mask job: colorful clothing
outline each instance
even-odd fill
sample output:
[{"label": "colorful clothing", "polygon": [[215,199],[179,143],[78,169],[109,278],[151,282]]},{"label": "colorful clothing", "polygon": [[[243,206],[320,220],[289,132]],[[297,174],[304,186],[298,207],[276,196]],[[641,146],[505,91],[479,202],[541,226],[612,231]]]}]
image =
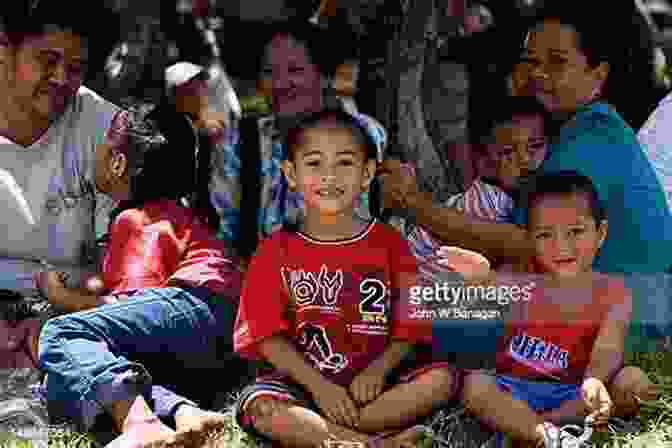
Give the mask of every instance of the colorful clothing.
[{"label": "colorful clothing", "polygon": [[672,134],[670,131],[672,124],[672,94],[669,94],[662,100],[638,133],[637,137],[643,148],[643,149],[655,171],[659,181],[665,191],[668,207],[672,210]]},{"label": "colorful clothing", "polygon": [[[495,222],[508,222],[512,221],[513,200],[508,194],[496,186],[477,179],[465,192],[451,197],[442,205],[447,208],[453,208],[476,217]],[[445,280],[446,268],[437,263],[436,251],[444,244],[421,226],[408,224],[402,219],[397,219],[394,224],[405,235],[418,262],[419,275],[421,282],[431,284]]]},{"label": "colorful clothing", "polygon": [[[300,223],[303,216],[303,198],[301,193],[290,191],[281,170],[281,163],[286,157],[286,147],[282,142],[273,117],[267,117],[259,120],[261,163],[261,199],[258,215],[259,235],[261,240],[282,227],[285,222],[291,225]],[[237,129],[228,129],[215,146],[213,174],[210,185],[211,199],[221,218],[221,226],[218,237],[228,241],[237,241],[240,235],[241,179],[240,135]],[[372,118],[361,114],[354,115],[364,122],[371,136],[378,145],[380,161],[386,144],[386,134],[382,126]],[[361,196],[356,212],[363,219],[368,220],[370,216],[368,205],[368,191]]]},{"label": "colorful clothing", "polygon": [[164,287],[173,282],[194,287],[204,287],[216,294],[230,296],[232,300],[237,300],[237,293],[240,287],[240,277],[231,261],[225,258],[226,247],[223,242],[214,238],[214,232],[196,218],[190,209],[180,206],[173,200],[162,200],[143,205],[143,209],[129,209],[120,213],[110,227],[110,241],[104,259],[102,273],[104,285],[114,294],[127,293],[143,288]]},{"label": "colorful clothing", "polygon": [[[541,172],[555,172],[563,170],[575,170],[591,179],[605,208],[609,226],[609,233],[593,264],[595,270],[606,273],[666,273],[672,264],[672,216],[656,174],[631,128],[623,120],[607,103],[595,102],[578,110],[573,119],[563,126],[558,137],[551,143],[547,157],[541,167]],[[523,224],[525,220],[525,209],[521,207],[514,212],[516,222]]]},{"label": "colorful clothing", "polygon": [[268,337],[284,333],[305,355],[307,360],[327,378],[341,385],[349,385],[355,376],[383,353],[392,338],[414,342],[431,342],[431,326],[412,321],[409,314],[407,293],[416,280],[416,265],[405,241],[392,229],[373,220],[361,234],[352,239],[334,242],[318,241],[300,233],[277,232],[263,243],[258,254],[253,258],[245,279],[234,335],[235,350],[246,357],[261,358],[257,345]]},{"label": "colorful clothing", "polygon": [[505,336],[498,345],[496,367],[497,373],[518,378],[543,381],[554,381],[567,384],[581,384],[590,361],[595,341],[604,322],[630,320],[631,302],[630,294],[626,289],[622,280],[600,275],[596,275],[591,287],[582,286],[571,292],[564,288],[560,297],[552,288],[535,290],[530,300],[511,304],[512,310],[505,324]]}]

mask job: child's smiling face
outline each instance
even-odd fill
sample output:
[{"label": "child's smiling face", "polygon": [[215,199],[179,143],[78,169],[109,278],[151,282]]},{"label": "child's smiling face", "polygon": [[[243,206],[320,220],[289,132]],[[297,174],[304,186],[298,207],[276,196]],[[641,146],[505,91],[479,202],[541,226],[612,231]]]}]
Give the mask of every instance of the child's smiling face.
[{"label": "child's smiling face", "polygon": [[585,194],[576,193],[557,195],[550,195],[541,199],[530,208],[529,213],[528,231],[535,244],[536,252],[536,262],[541,271],[560,277],[575,276],[584,272],[589,272],[592,268],[593,261],[606,236],[607,222],[596,223],[591,210],[590,202]]},{"label": "child's smiling face", "polygon": [[301,135],[300,143],[294,147],[291,160],[284,162],[283,170],[291,187],[302,193],[307,211],[314,210],[323,215],[339,215],[352,212],[361,193],[367,189],[375,171],[375,160],[367,160],[365,145],[357,140],[349,128],[323,123],[316,127],[304,130]]}]

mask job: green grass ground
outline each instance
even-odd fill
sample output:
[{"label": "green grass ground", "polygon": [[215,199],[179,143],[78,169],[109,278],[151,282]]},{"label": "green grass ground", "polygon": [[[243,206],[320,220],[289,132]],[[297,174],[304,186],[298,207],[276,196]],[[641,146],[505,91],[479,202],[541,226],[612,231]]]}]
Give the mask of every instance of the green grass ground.
[{"label": "green grass ground", "polygon": [[[667,391],[663,393],[657,401],[649,403],[643,403],[641,412],[642,432],[638,434],[618,435],[599,434],[594,440],[597,447],[608,448],[647,448],[672,447],[672,353],[668,352],[662,353],[633,354],[628,357],[627,364],[640,366],[649,373],[655,383],[665,387]],[[218,442],[218,446],[229,448],[254,448],[256,444],[255,440],[242,432],[231,417],[231,422],[228,427],[213,436]],[[95,444],[89,435],[62,431],[54,431],[51,435],[49,441],[49,448],[93,448]],[[18,439],[8,434],[0,434],[0,448],[29,448],[33,445],[28,441]]]}]

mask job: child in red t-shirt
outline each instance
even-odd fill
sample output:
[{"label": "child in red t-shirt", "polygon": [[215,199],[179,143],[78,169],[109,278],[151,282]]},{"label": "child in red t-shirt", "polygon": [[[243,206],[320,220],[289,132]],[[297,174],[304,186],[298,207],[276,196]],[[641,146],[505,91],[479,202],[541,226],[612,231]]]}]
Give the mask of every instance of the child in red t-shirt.
[{"label": "child in red t-shirt", "polygon": [[644,372],[634,367],[623,368],[624,337],[630,321],[631,297],[622,280],[591,271],[593,260],[606,236],[607,222],[591,180],[575,172],[570,171],[540,175],[534,182],[526,199],[528,213],[527,230],[537,249],[530,272],[545,274],[545,278],[517,276],[518,281],[529,281],[545,287],[535,287],[528,299],[512,303],[505,321],[505,335],[500,341],[496,359],[496,376],[478,372],[470,373],[464,378],[463,400],[469,409],[497,429],[515,438],[549,448],[575,446],[576,437],[555,425],[589,413],[597,424],[605,423],[610,415],[617,414],[622,416],[636,411],[635,395],[645,399],[651,398],[653,386]]},{"label": "child in red t-shirt", "polygon": [[[431,327],[405,318],[409,289],[416,281],[417,267],[407,244],[394,229],[376,221],[362,222],[354,214],[355,199],[368,187],[376,168],[376,149],[365,129],[355,118],[340,110],[328,110],[313,115],[289,132],[287,140],[289,155],[282,168],[290,186],[303,194],[307,208],[302,229],[279,231],[264,241],[249,267],[244,283],[234,336],[235,350],[247,357],[262,359],[270,364],[268,374],[262,374],[243,392],[237,407],[238,422],[247,430],[274,440],[285,446],[312,447],[323,445],[330,440],[367,443],[375,439],[386,447],[417,437],[420,429],[414,428],[391,436],[387,431],[407,427],[452,397],[457,384],[451,369],[445,364],[431,364],[431,356],[424,358],[415,349],[431,341]],[[401,363],[411,353],[417,355],[411,367]]]}]

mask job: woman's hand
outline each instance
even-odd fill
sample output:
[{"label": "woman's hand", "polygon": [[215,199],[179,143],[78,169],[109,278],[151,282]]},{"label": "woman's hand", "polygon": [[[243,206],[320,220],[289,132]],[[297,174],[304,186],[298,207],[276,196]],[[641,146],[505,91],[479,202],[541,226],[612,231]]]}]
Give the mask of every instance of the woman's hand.
[{"label": "woman's hand", "polygon": [[437,250],[436,255],[438,258],[438,263],[447,269],[461,274],[465,280],[475,280],[487,278],[490,273],[490,263],[484,256],[479,253],[457,247],[443,246]]}]

